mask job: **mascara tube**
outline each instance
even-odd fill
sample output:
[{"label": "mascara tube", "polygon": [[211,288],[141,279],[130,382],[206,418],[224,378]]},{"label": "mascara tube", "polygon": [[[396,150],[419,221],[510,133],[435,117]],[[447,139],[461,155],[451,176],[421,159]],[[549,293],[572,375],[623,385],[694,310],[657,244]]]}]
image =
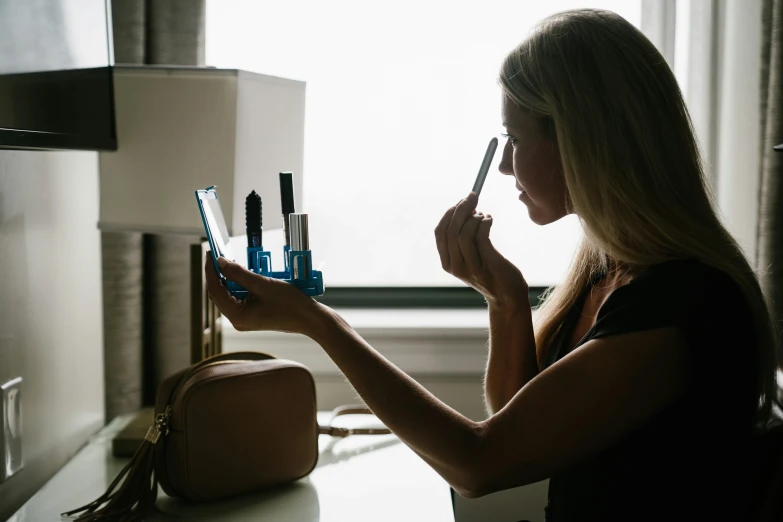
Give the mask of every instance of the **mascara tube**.
[{"label": "mascara tube", "polygon": [[292,279],[298,280],[311,278],[311,259],[309,253],[309,238],[308,215],[293,213],[289,215],[289,225],[291,244],[291,265]]},{"label": "mascara tube", "polygon": [[246,224],[247,248],[255,248],[262,247],[262,235],[263,231],[262,216],[262,201],[260,196],[253,190],[247,197],[245,202]]}]

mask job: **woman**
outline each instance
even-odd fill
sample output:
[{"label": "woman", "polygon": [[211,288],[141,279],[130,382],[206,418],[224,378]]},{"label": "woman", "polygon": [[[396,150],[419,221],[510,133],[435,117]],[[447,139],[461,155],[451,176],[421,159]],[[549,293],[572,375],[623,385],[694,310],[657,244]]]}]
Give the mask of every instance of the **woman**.
[{"label": "woman", "polygon": [[473,193],[447,210],[434,232],[443,268],[483,294],[489,309],[490,335],[484,394],[490,417],[475,423],[448,407],[368,345],[339,315],[286,283],[253,274],[221,259],[223,274],[251,290],[246,302],[235,301],[220,284],[210,261],[206,266],[209,290],[216,304],[238,330],[276,330],[305,334],[321,345],[377,416],[463,496],[474,497],[551,477],[547,520],[748,520],[752,490],[750,447],[754,429],[766,424],[776,392],[775,336],[755,274],[714,212],[689,117],[675,78],[658,51],[641,32],[613,12],[578,9],[549,17],[507,57],[500,72],[507,139],[499,171],[513,177],[532,221],[543,226],[574,212],[583,224],[584,236],[566,278],[546,298],[533,325],[527,285],[520,271],[495,250],[488,236],[493,218],[476,211],[477,199]]}]

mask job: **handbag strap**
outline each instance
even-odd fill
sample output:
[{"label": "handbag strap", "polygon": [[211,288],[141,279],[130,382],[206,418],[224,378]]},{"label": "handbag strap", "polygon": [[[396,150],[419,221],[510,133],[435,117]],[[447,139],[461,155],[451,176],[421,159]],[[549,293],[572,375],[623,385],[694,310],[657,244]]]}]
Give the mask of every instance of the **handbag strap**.
[{"label": "handbag strap", "polygon": [[339,406],[332,411],[332,415],[328,426],[319,426],[319,435],[324,434],[340,438],[344,438],[353,435],[384,435],[393,433],[387,428],[348,428],[331,426],[334,419],[342,415],[353,414],[368,414],[372,415],[373,413],[370,409],[362,405],[353,404]]}]

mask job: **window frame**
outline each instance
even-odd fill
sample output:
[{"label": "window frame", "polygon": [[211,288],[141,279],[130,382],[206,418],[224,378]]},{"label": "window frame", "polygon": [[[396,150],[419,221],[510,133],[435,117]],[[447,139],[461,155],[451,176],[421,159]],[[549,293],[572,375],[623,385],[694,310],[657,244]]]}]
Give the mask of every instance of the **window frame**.
[{"label": "window frame", "polygon": [[[483,296],[477,291],[467,286],[373,286],[329,286],[323,295],[315,298],[319,302],[334,308],[402,309],[487,309],[487,304]],[[660,50],[673,67],[676,14],[676,0],[642,0],[640,28]],[[539,307],[544,294],[550,287],[537,286],[529,288],[528,300],[532,308]]]},{"label": "window frame", "polygon": [[[423,286],[417,287],[397,287],[363,286],[349,287],[339,286],[326,288],[324,294],[315,298],[319,302],[333,308],[413,309],[487,309],[487,304],[482,294],[470,287]],[[538,306],[547,287],[536,286],[529,288],[528,299],[530,306],[534,308]]]},{"label": "window frame", "polygon": [[[339,286],[328,288],[324,295],[316,298],[321,303],[336,308],[362,308],[421,309],[429,308],[442,309],[482,309],[487,307],[486,301],[480,293],[469,287],[422,286],[413,287],[358,286],[354,287]],[[676,20],[676,0],[642,0],[642,14],[641,27],[674,68],[674,44]],[[532,308],[539,307],[543,294],[549,287],[536,286],[529,289],[528,300]]]}]

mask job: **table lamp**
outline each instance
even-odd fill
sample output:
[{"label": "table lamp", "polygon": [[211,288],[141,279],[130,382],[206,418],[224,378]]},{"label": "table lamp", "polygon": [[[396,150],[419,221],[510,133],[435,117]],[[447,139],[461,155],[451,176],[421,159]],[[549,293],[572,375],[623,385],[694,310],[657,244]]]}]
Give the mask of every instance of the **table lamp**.
[{"label": "table lamp", "polygon": [[[99,229],[104,232],[129,232],[151,234],[158,239],[175,235],[194,238],[189,252],[164,269],[180,278],[154,296],[151,313],[146,303],[143,315],[155,315],[155,330],[176,329],[175,334],[165,330],[166,345],[154,354],[154,383],[184,365],[221,351],[219,314],[206,295],[203,278],[204,230],[194,191],[215,185],[231,237],[245,234],[245,198],[253,190],[263,198],[264,230],[282,234],[283,224],[279,180],[279,172],[293,172],[294,187],[302,187],[305,95],[305,82],[237,70],[172,66],[119,66],[114,67],[114,99],[118,149],[99,154],[100,182]],[[115,456],[134,452],[151,420],[151,411],[144,409],[114,441]],[[295,207],[302,208],[301,189],[295,191]],[[104,284],[104,299],[112,291],[113,281]],[[190,312],[183,305],[188,291],[190,296]],[[111,345],[113,332],[106,332],[106,345]],[[110,297],[114,303],[127,297],[119,294]],[[166,284],[166,273],[154,276]],[[145,282],[145,301],[149,293]],[[189,324],[189,332],[182,331]]]},{"label": "table lamp", "polygon": [[[294,185],[301,188],[303,167],[305,83],[246,71],[207,68],[155,66],[116,66],[114,73],[115,113],[119,150],[100,154],[100,229],[106,231],[129,231],[160,234],[205,235],[194,197],[194,190],[217,186],[230,235],[244,233],[244,199],[253,189],[264,198],[265,229],[282,228],[281,211],[279,172],[294,172]],[[302,208],[300,189],[297,193],[296,208]]]}]

